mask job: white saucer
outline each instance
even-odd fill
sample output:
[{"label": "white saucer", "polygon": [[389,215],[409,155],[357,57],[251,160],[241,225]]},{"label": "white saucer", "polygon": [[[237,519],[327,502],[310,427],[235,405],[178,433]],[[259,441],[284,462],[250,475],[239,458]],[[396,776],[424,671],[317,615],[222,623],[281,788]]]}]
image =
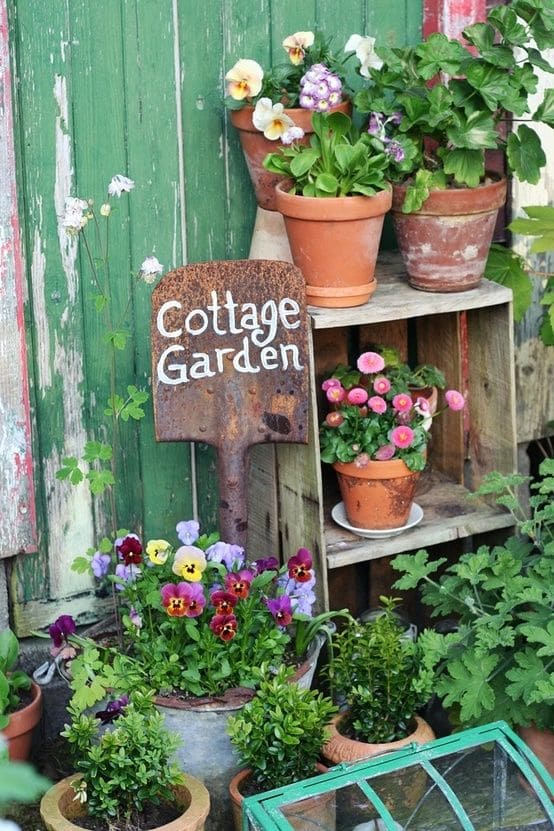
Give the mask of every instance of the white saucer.
[{"label": "white saucer", "polygon": [[417,503],[413,502],[410,512],[407,523],[399,528],[381,530],[375,529],[367,529],[357,528],[350,525],[347,519],[344,507],[344,503],[342,501],[333,507],[331,514],[332,518],[337,524],[356,535],[366,538],[377,539],[386,538],[398,535],[420,523],[423,518],[423,510]]}]

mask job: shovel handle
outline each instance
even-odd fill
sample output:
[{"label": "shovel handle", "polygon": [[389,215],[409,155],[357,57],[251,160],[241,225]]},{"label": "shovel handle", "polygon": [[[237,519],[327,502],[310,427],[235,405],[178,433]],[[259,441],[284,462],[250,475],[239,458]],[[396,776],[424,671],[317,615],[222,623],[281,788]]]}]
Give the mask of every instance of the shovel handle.
[{"label": "shovel handle", "polygon": [[248,447],[239,448],[235,443],[232,448],[224,446],[218,448],[217,463],[220,499],[219,506],[219,527],[221,539],[226,542],[246,547],[247,531],[247,514],[249,458]]}]

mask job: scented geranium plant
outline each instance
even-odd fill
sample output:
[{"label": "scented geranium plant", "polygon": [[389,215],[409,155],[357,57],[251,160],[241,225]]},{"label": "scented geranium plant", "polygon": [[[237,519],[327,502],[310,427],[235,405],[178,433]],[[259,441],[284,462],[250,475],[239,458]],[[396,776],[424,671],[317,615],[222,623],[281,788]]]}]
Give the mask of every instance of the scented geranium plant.
[{"label": "scented geranium plant", "polygon": [[[122,642],[118,651],[128,661],[120,664],[129,684],[139,678],[151,688],[164,692],[178,691],[191,696],[220,695],[232,687],[255,687],[257,670],[263,661],[275,666],[285,661],[302,660],[313,638],[337,612],[325,612],[313,618],[315,576],[310,551],[302,548],[281,567],[274,556],[247,562],[244,548],[218,540],[216,535],[201,535],[196,520],[177,524],[179,547],[161,539],[148,541],[144,547],[138,536],[132,533],[123,533],[113,541],[106,537],[97,549],[76,560],[74,568],[79,571],[90,570],[101,584],[115,586],[122,626]],[[63,648],[65,642],[75,643],[75,637],[67,620],[59,632],[60,619],[50,628],[57,648]],[[114,687],[125,693],[124,676]]]},{"label": "scented geranium plant", "polygon": [[465,404],[464,396],[453,388],[444,393],[445,405],[432,414],[427,398],[416,394],[412,395],[404,378],[410,369],[397,362],[393,355],[390,365],[380,352],[368,351],[359,356],[355,367],[339,365],[331,376],[323,382],[322,387],[331,408],[320,428],[321,460],[328,463],[354,463],[362,468],[370,461],[384,461],[401,458],[412,471],[422,471],[426,463],[426,450],[433,418],[445,410],[461,410]]},{"label": "scented geranium plant", "polygon": [[[366,66],[367,87],[356,94],[354,102],[358,110],[369,115],[368,130],[386,146],[393,142],[398,145],[401,162],[394,174],[395,181],[410,180],[402,211],[409,213],[419,209],[432,189],[451,187],[475,187],[486,180],[486,150],[504,149],[509,171],[522,181],[537,183],[546,158],[539,136],[530,124],[539,121],[554,127],[554,89],[547,89],[538,107],[532,106],[532,99],[538,88],[537,69],[552,74],[553,68],[540,51],[554,47],[554,19],[551,5],[543,0],[513,0],[492,8],[484,21],[465,27],[463,36],[470,50],[457,40],[436,32],[415,46],[373,49],[374,39],[360,37],[356,52],[371,49],[373,60]],[[510,121],[515,129],[509,131]]]},{"label": "scented geranium plant", "polygon": [[284,38],[282,45],[288,59],[266,71],[253,59],[239,59],[225,76],[227,93],[226,105],[231,109],[238,109],[248,105],[254,108],[252,122],[268,139],[288,141],[302,137],[303,133],[285,110],[298,107],[319,112],[327,112],[350,96],[345,86],[343,72],[344,56],[339,57],[331,48],[330,39],[326,39],[321,32],[301,31]]}]

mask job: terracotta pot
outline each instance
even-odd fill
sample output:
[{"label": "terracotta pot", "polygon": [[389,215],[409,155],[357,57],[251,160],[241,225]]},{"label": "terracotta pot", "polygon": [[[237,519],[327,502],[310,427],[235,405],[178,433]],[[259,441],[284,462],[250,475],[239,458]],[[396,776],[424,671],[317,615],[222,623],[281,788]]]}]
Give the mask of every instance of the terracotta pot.
[{"label": "terracotta pot", "polygon": [[456,292],[469,290],[477,286],[483,275],[499,208],[506,202],[507,179],[491,174],[494,180],[474,188],[434,190],[419,211],[407,214],[400,211],[408,188],[406,184],[393,186],[392,218],[398,244],[408,275],[409,284],[416,289],[434,292]]},{"label": "terracotta pot", "polygon": [[[252,123],[253,106],[230,111],[230,121],[239,132],[239,137],[255,193],[258,205],[264,209],[273,211],[277,210],[274,190],[277,183],[283,180],[283,176],[269,172],[263,166],[263,160],[268,153],[277,151],[282,144],[278,141],[272,141],[266,138]],[[285,113],[291,117],[295,124],[304,130],[305,138],[298,143],[309,144],[309,134],[313,132],[311,122],[312,111],[302,108],[285,109]],[[331,110],[349,113],[351,110],[351,101],[346,101]]]},{"label": "terracotta pot", "polygon": [[275,189],[278,210],[283,214],[293,261],[302,271],[306,282],[306,302],[314,306],[336,308],[350,307],[365,304],[377,286],[374,276],[384,218],[391,205],[392,193],[388,190],[369,196],[353,196],[322,198],[301,196],[289,193],[285,185],[280,182]]},{"label": "terracotta pot", "polygon": [[[62,780],[49,789],[43,797],[40,804],[40,811],[41,817],[48,831],[82,831],[82,827],[72,821],[86,815],[86,806],[74,800],[75,793],[71,783],[80,779],[80,775],[73,775]],[[208,792],[204,785],[198,780],[188,775],[183,774],[183,785],[174,786],[173,790],[177,803],[183,808],[183,812],[178,818],[171,822],[159,827],[160,831],[203,831],[210,807],[210,800]]]},{"label": "terracotta pot", "polygon": [[332,765],[338,764],[342,762],[354,762],[388,752],[398,750],[412,743],[424,744],[434,739],[435,735],[430,726],[419,716],[414,716],[415,728],[411,734],[402,739],[388,743],[368,743],[349,738],[339,732],[341,724],[349,713],[343,711],[333,718],[328,728],[329,738],[322,751],[323,758]]},{"label": "terracotta pot", "polygon": [[429,411],[431,415],[435,415],[438,404],[438,389],[435,385],[430,387],[421,388],[409,387],[408,390],[413,401],[416,401],[417,397],[422,397],[426,399],[429,405]]},{"label": "terracotta pot", "polygon": [[42,690],[38,684],[32,681],[32,701],[25,707],[11,714],[8,725],[2,732],[8,743],[8,750],[10,761],[26,761],[29,757],[31,748],[33,731],[40,720],[42,713]]},{"label": "terracotta pot", "polygon": [[[311,831],[315,828],[335,828],[335,818],[334,793],[330,792],[319,796],[314,796],[295,804],[295,818],[292,824],[296,831]],[[229,792],[232,804],[233,818],[235,831],[242,831],[243,827],[242,820],[242,805],[244,798],[241,792],[252,772],[250,768],[240,770],[229,783]],[[324,773],[328,771],[328,767],[318,762],[316,766],[318,773]],[[306,815],[304,824],[302,821],[304,812]],[[291,817],[287,812],[287,818]]]},{"label": "terracotta pot", "polygon": [[399,528],[407,523],[420,473],[411,471],[402,460],[394,459],[387,461],[371,461],[365,466],[361,468],[352,463],[334,463],[333,467],[337,474],[339,486],[348,522],[355,528],[377,530],[382,530]]},{"label": "terracotta pot", "polygon": [[[533,725],[526,727],[518,727],[517,731],[522,740],[524,741],[543,765],[551,776],[554,777],[554,732],[547,729],[542,730]],[[547,792],[550,789],[545,785]]]}]

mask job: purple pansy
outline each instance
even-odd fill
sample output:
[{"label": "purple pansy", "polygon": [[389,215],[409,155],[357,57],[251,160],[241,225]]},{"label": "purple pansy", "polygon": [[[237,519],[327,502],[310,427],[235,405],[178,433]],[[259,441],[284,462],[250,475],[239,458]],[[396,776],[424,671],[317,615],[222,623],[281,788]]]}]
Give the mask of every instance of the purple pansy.
[{"label": "purple pansy", "polygon": [[91,560],[91,568],[94,575],[97,579],[100,579],[107,575],[111,562],[111,555],[97,551],[96,551]]},{"label": "purple pansy", "polygon": [[180,521],[175,528],[179,539],[184,545],[193,545],[199,537],[199,524],[196,520]]},{"label": "purple pansy", "polygon": [[229,571],[235,568],[240,568],[244,565],[245,555],[244,549],[240,546],[219,541],[207,549],[205,553],[208,561],[223,563]]},{"label": "purple pansy", "polygon": [[55,647],[58,648],[62,647],[67,640],[67,636],[74,634],[76,631],[76,625],[72,615],[60,615],[49,628],[49,633]]}]

